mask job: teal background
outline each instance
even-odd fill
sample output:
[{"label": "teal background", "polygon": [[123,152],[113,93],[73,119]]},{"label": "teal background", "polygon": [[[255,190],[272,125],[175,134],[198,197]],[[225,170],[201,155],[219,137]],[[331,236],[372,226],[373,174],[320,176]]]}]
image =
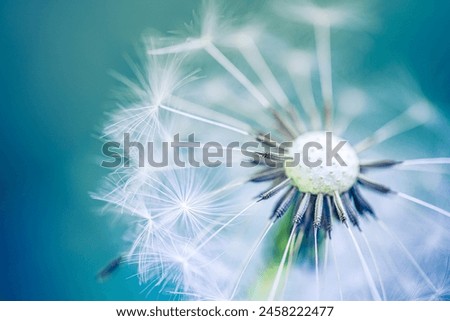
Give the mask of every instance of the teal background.
[{"label": "teal background", "polygon": [[[116,85],[109,71],[129,72],[123,55],[136,51],[134,47],[145,30],[152,28],[163,31],[181,28],[183,23],[191,19],[192,10],[197,9],[200,1],[177,1],[173,0],[129,1],[17,1],[3,0],[0,4],[0,118],[1,122],[0,179],[0,300],[108,300],[165,299],[156,292],[149,293],[131,276],[136,271],[130,267],[124,267],[106,283],[98,283],[94,275],[122,249],[121,230],[110,217],[99,215],[101,204],[91,199],[87,193],[96,190],[104,172],[99,165],[101,143],[96,137],[104,119],[104,112],[112,106],[111,91]],[[415,77],[427,96],[447,114],[450,103],[450,42],[448,34],[450,27],[450,1],[399,0],[377,6],[381,29],[372,37],[375,45],[372,51],[364,58],[362,67],[370,72],[380,70],[391,61],[402,63]],[[263,1],[241,1],[241,10],[249,10]]]}]

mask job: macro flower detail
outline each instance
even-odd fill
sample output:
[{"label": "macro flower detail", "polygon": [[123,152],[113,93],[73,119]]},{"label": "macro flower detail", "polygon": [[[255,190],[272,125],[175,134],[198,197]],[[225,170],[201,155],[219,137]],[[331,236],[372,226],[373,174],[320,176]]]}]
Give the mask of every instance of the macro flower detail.
[{"label": "macro flower detail", "polygon": [[[126,238],[131,244],[127,252],[100,272],[101,277],[109,275],[122,262],[136,263],[139,277],[148,290],[166,292],[177,298],[200,300],[265,299],[313,299],[411,300],[448,298],[450,282],[448,278],[449,242],[448,180],[441,172],[432,170],[450,164],[448,141],[444,140],[438,154],[421,150],[417,158],[405,159],[396,144],[397,154],[379,148],[401,136],[420,130],[431,132],[430,128],[444,127],[439,112],[424,98],[401,89],[395,97],[389,91],[400,87],[385,88],[393,108],[383,105],[379,91],[353,85],[339,67],[340,60],[346,69],[348,63],[342,58],[333,58],[333,30],[364,28],[362,12],[342,7],[320,7],[306,1],[299,4],[287,1],[269,5],[251,17],[230,17],[213,2],[205,2],[200,15],[188,28],[188,37],[152,38],[147,41],[148,64],[141,70],[134,66],[136,81],[117,76],[126,88],[118,111],[113,112],[104,131],[104,139],[118,141],[123,134],[134,140],[134,147],[152,142],[152,156],[172,156],[165,167],[157,168],[140,163],[140,147],[126,159],[129,165],[111,172],[102,190],[93,196],[107,202],[107,208],[129,218],[130,231]],[[429,170],[433,179],[413,188],[412,180],[394,179],[395,172],[409,173],[409,178]],[[163,143],[174,145],[173,137],[187,137],[194,132],[200,143],[187,139],[185,149],[168,152]],[[226,161],[219,163],[203,162],[193,166],[195,156],[205,159],[205,150],[213,146],[218,158],[226,154]],[[433,184],[433,193],[424,193],[423,184]],[[378,114],[384,123],[374,130]],[[234,148],[247,145],[244,154]]]}]

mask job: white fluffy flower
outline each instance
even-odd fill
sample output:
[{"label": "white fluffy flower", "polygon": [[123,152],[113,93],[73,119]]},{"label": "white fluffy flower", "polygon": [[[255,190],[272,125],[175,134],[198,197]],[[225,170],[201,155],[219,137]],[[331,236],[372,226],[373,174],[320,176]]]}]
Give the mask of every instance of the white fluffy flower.
[{"label": "white fluffy flower", "polygon": [[[142,167],[135,159],[129,168],[116,169],[107,179],[104,190],[95,196],[131,218],[128,239],[131,244],[125,259],[137,264],[139,279],[150,287],[189,299],[342,299],[407,300],[448,298],[450,283],[448,276],[450,214],[448,201],[449,185],[444,166],[448,166],[448,123],[426,99],[401,76],[396,78],[389,74],[377,84],[356,84],[343,73],[337,77],[333,71],[342,61],[332,55],[335,47],[346,48],[346,43],[333,43],[334,27],[362,26],[361,14],[343,7],[320,7],[308,2],[281,2],[249,17],[226,16],[211,2],[205,2],[198,24],[190,27],[192,34],[183,39],[154,41],[146,50],[149,62],[133,81],[119,77],[128,89],[119,109],[113,113],[104,131],[108,139],[117,139],[127,132],[136,142],[170,142],[176,134],[194,133],[201,142],[193,156],[202,158],[199,148],[214,140],[223,151],[232,153],[234,160],[212,168],[194,166],[180,167],[171,160],[164,168]],[[308,163],[317,160],[325,161],[326,153],[316,146],[326,144],[329,130],[333,139],[344,138],[348,140],[342,154],[344,165],[339,160],[315,168]],[[302,165],[289,166],[296,154],[305,155],[306,136],[317,149]],[[243,144],[247,142],[260,143],[243,157],[226,146],[233,141]],[[249,156],[260,165],[250,168],[238,165]],[[192,82],[193,74],[187,71],[200,69],[202,77]],[[282,142],[294,142],[293,146],[279,148]],[[184,151],[180,157],[187,162],[190,156]],[[267,166],[262,160],[272,160],[273,166]],[[276,149],[269,152],[262,150],[264,146]],[[160,157],[165,150],[156,150]]]}]

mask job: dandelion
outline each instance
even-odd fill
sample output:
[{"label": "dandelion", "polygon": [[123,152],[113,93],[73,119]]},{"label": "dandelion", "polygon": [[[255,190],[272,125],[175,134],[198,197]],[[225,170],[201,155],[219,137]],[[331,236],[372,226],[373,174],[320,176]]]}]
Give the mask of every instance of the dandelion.
[{"label": "dandelion", "polygon": [[[117,170],[110,175],[103,191],[94,195],[125,215],[132,217],[130,233],[131,246],[123,259],[138,266],[138,276],[148,290],[157,289],[185,299],[348,299],[394,300],[443,299],[448,295],[449,224],[448,185],[444,172],[439,170],[450,163],[450,159],[440,153],[447,151],[448,141],[437,142],[431,148],[441,148],[438,152],[410,137],[415,132],[429,138],[443,137],[434,128],[448,128],[435,108],[422,96],[402,88],[400,82],[382,86],[388,100],[376,89],[374,98],[367,89],[336,78],[333,71],[340,61],[333,58],[332,29],[364,25],[361,13],[342,7],[319,7],[309,2],[297,3],[284,2],[267,8],[273,17],[260,22],[257,16],[231,20],[212,2],[205,2],[201,16],[188,30],[192,33],[184,40],[152,39],[152,47],[146,49],[150,63],[143,73],[136,73],[138,84],[120,77],[133,98],[113,115],[105,130],[106,136],[112,138],[127,132],[138,141],[165,141],[182,130],[187,133],[195,131],[204,142],[214,137],[226,151],[231,141],[260,143],[259,148],[250,151],[251,160],[239,158],[240,163],[255,166],[222,166],[207,168],[177,167],[173,162],[161,170],[132,163],[131,168]],[[292,34],[299,35],[310,47],[296,47],[297,38]],[[194,65],[202,70],[202,78],[187,70]],[[386,121],[377,128],[372,127],[381,119]],[[405,160],[402,151],[407,155],[418,155]],[[113,269],[109,266],[102,272],[108,274]],[[280,30],[277,26],[281,20],[285,26]],[[407,137],[400,148],[400,137]]]}]

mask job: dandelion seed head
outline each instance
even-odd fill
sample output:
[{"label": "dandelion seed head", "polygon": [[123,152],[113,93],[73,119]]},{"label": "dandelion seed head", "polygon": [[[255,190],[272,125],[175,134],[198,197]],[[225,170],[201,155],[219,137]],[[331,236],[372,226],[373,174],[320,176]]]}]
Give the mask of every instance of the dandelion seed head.
[{"label": "dandelion seed head", "polygon": [[141,189],[138,195],[152,214],[152,219],[171,234],[176,236],[191,237],[207,230],[216,224],[220,224],[220,220],[230,214],[233,204],[229,194],[225,193],[222,195],[213,191],[221,179],[220,173],[205,169],[206,168],[192,168],[183,170],[177,169],[171,169],[155,173],[147,177],[145,184],[146,189]]},{"label": "dandelion seed head", "polygon": [[[359,173],[359,160],[356,153],[349,143],[334,135],[330,135],[332,144],[332,147],[325,147],[329,144],[326,132],[308,132],[298,137],[293,144],[292,151],[302,156],[297,166],[288,165],[289,161],[286,161],[285,171],[287,176],[291,178],[294,186],[296,186],[303,192],[315,194],[326,194],[333,195],[337,190],[340,194],[350,189],[355,183]],[[327,159],[328,152],[337,146],[339,142],[346,142],[340,150],[340,154],[344,163],[340,164],[336,159]],[[308,152],[306,160],[304,152]],[[330,160],[330,164],[326,163]]]},{"label": "dandelion seed head", "polygon": [[[185,240],[173,238],[150,242],[142,243],[139,249],[138,255],[130,254],[130,260],[138,262],[138,268],[139,276],[142,282],[153,281],[157,285],[165,284],[169,287],[173,286],[175,290],[184,289],[188,289],[193,281],[202,276],[202,268],[206,263],[208,259],[200,254],[195,256],[189,256],[190,250],[190,245]],[[157,278],[163,274],[164,278]]]},{"label": "dandelion seed head", "polygon": [[[131,79],[121,75],[115,74],[116,78],[124,87],[120,93],[118,99],[119,109],[112,113],[104,128],[104,137],[110,139],[117,141],[122,141],[124,133],[128,133],[131,141],[135,141],[146,143],[154,140],[155,134],[161,130],[161,116],[160,105],[168,101],[174,92],[196,78],[196,71],[190,72],[185,72],[182,67],[184,57],[180,55],[169,55],[167,56],[152,56],[145,60],[143,66],[139,67],[133,63],[129,63],[135,78]],[[148,46],[151,47],[154,45],[154,40],[150,40]]]},{"label": "dandelion seed head", "polygon": [[[356,26],[364,15],[355,14],[355,2],[348,8],[335,6],[323,8],[309,2],[277,2],[276,10],[283,17],[301,24],[283,23],[283,32],[271,27],[272,19],[236,20],[223,13],[217,2],[205,1],[203,10],[184,41],[175,38],[169,42],[150,42],[144,71],[136,73],[136,80],[120,79],[128,87],[113,121],[104,131],[112,135],[129,131],[136,141],[169,142],[174,133],[195,131],[196,138],[214,140],[225,146],[232,141],[261,142],[264,147],[289,142],[288,156],[299,156],[298,163],[292,166],[278,154],[265,153],[253,146],[250,155],[275,159],[277,168],[269,168],[255,159],[255,170],[234,164],[247,158],[234,154],[232,168],[177,168],[171,161],[166,168],[139,167],[133,160],[130,168],[117,170],[108,177],[109,185],[97,196],[130,220],[128,261],[137,265],[139,279],[149,287],[191,299],[282,299],[407,299],[423,297],[437,299],[448,294],[448,280],[438,287],[428,260],[430,251],[448,258],[447,185],[441,176],[409,175],[399,179],[394,174],[409,148],[412,154],[428,158],[433,146],[417,151],[426,139],[413,138],[403,146],[388,143],[392,138],[413,132],[419,126],[436,118],[436,111],[426,99],[400,87],[394,79],[389,86],[383,79],[379,90],[352,83],[345,74],[336,74],[332,70],[343,63],[339,56],[332,55],[337,46],[343,50],[350,47],[335,38],[335,27]],[[185,72],[184,65],[200,65],[205,77],[189,86],[187,93],[177,90],[197,75]],[[379,160],[372,167],[362,152],[366,150]],[[339,137],[344,131],[346,137],[359,139],[354,147]],[[419,171],[431,164],[426,160],[418,160]],[[267,132],[274,134],[272,143],[261,138]],[[336,147],[339,157],[327,159]],[[293,46],[298,40],[306,40],[298,49]],[[182,53],[199,55],[185,60]],[[326,139],[331,132],[331,147]],[[445,214],[437,219],[434,212]],[[315,46],[311,46],[310,36],[315,40]],[[393,151],[386,154],[386,147]]]}]

